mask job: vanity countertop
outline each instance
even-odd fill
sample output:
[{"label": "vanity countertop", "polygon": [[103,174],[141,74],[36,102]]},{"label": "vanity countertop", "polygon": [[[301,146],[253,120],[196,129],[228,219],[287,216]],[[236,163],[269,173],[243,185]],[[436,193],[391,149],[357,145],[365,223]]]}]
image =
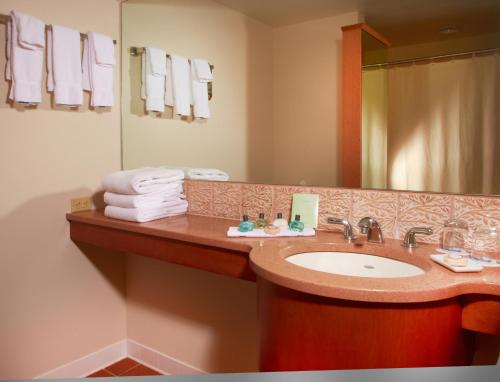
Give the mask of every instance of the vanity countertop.
[{"label": "vanity countertop", "polygon": [[[434,301],[469,294],[480,294],[500,296],[500,268],[485,268],[482,272],[461,274],[452,272],[433,262],[428,256],[435,252],[436,245],[423,244],[411,252],[401,247],[400,241],[388,239],[384,244],[367,243],[362,240],[355,243],[344,242],[341,234],[336,232],[318,232],[316,237],[254,239],[228,238],[226,234],[228,227],[237,225],[238,221],[218,218],[190,215],[177,216],[145,223],[136,223],[106,218],[101,210],[66,214],[71,224],[71,236],[74,241],[87,243],[149,256],[148,250],[153,252],[152,257],[248,280],[256,279],[249,267],[258,275],[279,285],[312,294],[354,301],[400,303]],[[423,275],[404,278],[368,278],[344,276],[315,271],[300,267],[285,261],[285,257],[295,252],[332,251],[359,252],[397,259],[417,266],[426,271]],[[159,248],[161,242],[196,245],[199,251],[186,251],[179,247]],[[137,240],[157,240],[151,243],[145,242],[138,246],[124,244],[130,236]],[[218,257],[216,250],[228,252],[226,257]],[[196,263],[206,261],[206,265],[198,267]],[[236,264],[232,269],[227,268],[232,261]],[[209,261],[202,258],[205,252]]]}]

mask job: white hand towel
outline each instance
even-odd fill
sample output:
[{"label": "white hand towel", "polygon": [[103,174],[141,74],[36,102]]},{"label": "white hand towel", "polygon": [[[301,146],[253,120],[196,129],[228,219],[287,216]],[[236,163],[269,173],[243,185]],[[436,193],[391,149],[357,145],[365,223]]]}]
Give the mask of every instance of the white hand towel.
[{"label": "white hand towel", "polygon": [[91,67],[90,59],[89,44],[88,38],[85,38],[83,42],[82,65],[82,83],[83,89],[90,92],[92,90],[91,85],[90,73]]},{"label": "white hand towel", "polygon": [[196,71],[194,65],[191,65],[191,75],[192,97],[193,111],[194,117],[199,118],[204,118],[206,119],[210,117],[209,103],[208,96],[208,87],[207,82],[201,82],[197,76]]},{"label": "white hand towel", "polygon": [[190,67],[188,59],[184,57],[175,55],[171,55],[172,69],[173,94],[174,98],[174,113],[183,116],[190,116],[191,114],[190,106],[191,102],[191,92]]},{"label": "white hand towel", "polygon": [[76,30],[56,25],[52,25],[52,31],[48,31],[47,52],[47,87],[48,91],[54,91],[55,104],[70,105],[81,105],[83,102],[82,79],[82,70],[80,56],[80,33]]},{"label": "white hand towel", "polygon": [[[82,67],[83,69],[83,88],[88,91],[91,91],[91,106],[96,107],[108,107],[113,106],[114,97],[113,92],[113,64],[109,63],[112,61],[109,57],[114,54],[114,46],[111,38],[94,32],[87,32],[87,38],[84,42]],[[100,54],[105,58],[99,64],[97,61],[96,52],[101,52]],[[101,51],[113,50],[103,54]]]},{"label": "white hand towel", "polygon": [[146,73],[147,69],[146,60],[146,56],[145,51],[141,56],[141,87],[140,91],[141,95],[141,99],[147,100],[145,99],[147,98],[146,91]]},{"label": "white hand towel", "polygon": [[187,177],[191,179],[200,180],[206,180],[225,181],[229,181],[229,175],[223,171],[218,169],[198,168],[192,168],[187,171]]},{"label": "white hand towel", "polygon": [[95,57],[96,64],[103,66],[112,67],[116,64],[115,57],[115,50],[114,43],[111,37],[96,32],[92,32],[93,42]]},{"label": "white hand towel", "polygon": [[169,187],[168,184],[174,182],[184,179],[184,172],[181,170],[171,170],[159,168],[146,167],[138,169],[115,172],[106,176],[102,181],[103,187],[106,191],[122,194],[143,194],[165,190]]},{"label": "white hand towel", "polygon": [[187,211],[188,201],[182,200],[177,204],[172,206],[157,208],[125,208],[113,206],[106,206],[104,213],[107,217],[123,220],[138,222],[145,222],[172,216],[183,214]]},{"label": "white hand towel", "polygon": [[12,79],[11,74],[11,29],[12,27],[10,19],[6,24],[6,57],[5,76],[6,80],[10,81]]},{"label": "white hand towel", "polygon": [[173,89],[172,68],[172,62],[170,57],[166,57],[166,67],[165,88],[165,105],[173,107],[174,105]]},{"label": "white hand towel", "polygon": [[17,11],[13,11],[17,20],[18,26],[18,41],[21,46],[27,49],[43,49],[45,46],[45,24],[40,20],[30,15],[22,13]]},{"label": "white hand towel", "polygon": [[182,192],[182,185],[179,181],[176,188],[170,190],[138,195],[126,195],[109,192],[104,192],[104,201],[107,205],[111,205],[119,207],[128,208],[156,207],[165,202],[177,201],[186,197]]},{"label": "white hand towel", "polygon": [[142,62],[143,64],[141,75],[145,82],[144,90],[140,91],[145,93],[146,101],[146,110],[151,111],[163,112],[164,108],[166,65],[166,52],[160,49],[148,47],[146,47]]},{"label": "white hand towel", "polygon": [[194,71],[196,75],[196,76],[200,82],[210,82],[213,80],[213,76],[211,71],[209,62],[207,60],[203,59],[192,59],[190,64],[194,67]]},{"label": "white hand towel", "polygon": [[[12,83],[9,95],[9,99],[19,102],[30,103],[37,103],[41,102],[41,89],[43,58],[44,51],[41,43],[44,42],[45,30],[43,22],[30,16],[13,10],[11,14],[10,30],[8,34],[10,38],[10,76]],[[24,36],[24,40],[21,42],[20,36]]]}]

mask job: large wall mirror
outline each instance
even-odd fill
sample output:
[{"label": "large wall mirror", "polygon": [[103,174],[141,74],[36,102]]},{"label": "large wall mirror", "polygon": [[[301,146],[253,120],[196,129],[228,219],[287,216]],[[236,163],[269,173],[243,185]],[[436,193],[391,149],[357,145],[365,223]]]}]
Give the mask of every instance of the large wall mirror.
[{"label": "large wall mirror", "polygon": [[[342,26],[366,22],[393,43],[388,49],[363,37],[361,107],[362,135],[361,186],[366,187],[467,193],[500,194],[500,55],[496,49],[500,47],[500,4],[497,0],[471,1],[442,1],[410,0],[402,10],[398,0],[372,2],[307,0],[290,2],[286,0],[252,1],[228,0],[128,0],[122,4],[122,148],[124,169],[146,166],[167,166],[217,168],[229,174],[230,180],[259,183],[334,186],[342,185],[342,65]],[[179,117],[168,106],[163,113],[146,112],[141,93],[141,57],[130,55],[130,47],[160,47],[168,53],[193,58],[206,58],[214,67],[213,96],[209,104],[211,117],[207,119]]]}]

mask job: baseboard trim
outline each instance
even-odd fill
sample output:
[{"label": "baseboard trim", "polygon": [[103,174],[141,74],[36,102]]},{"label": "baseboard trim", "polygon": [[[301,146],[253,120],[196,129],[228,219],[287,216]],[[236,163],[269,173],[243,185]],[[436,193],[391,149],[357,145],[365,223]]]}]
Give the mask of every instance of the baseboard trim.
[{"label": "baseboard trim", "polygon": [[83,378],[116,362],[126,357],[128,357],[165,375],[189,375],[206,374],[207,372],[165,354],[138,342],[133,340],[121,340],[85,356],[58,367],[34,378],[35,379]]},{"label": "baseboard trim", "polygon": [[128,339],[127,342],[127,353],[128,357],[161,373],[167,375],[191,375],[206,374],[207,372],[186,363],[133,340]]},{"label": "baseboard trim", "polygon": [[80,378],[85,377],[127,356],[127,340],[122,340],[105,347],[97,351],[75,360],[56,368],[34,378],[35,379],[46,379],[69,378]]}]

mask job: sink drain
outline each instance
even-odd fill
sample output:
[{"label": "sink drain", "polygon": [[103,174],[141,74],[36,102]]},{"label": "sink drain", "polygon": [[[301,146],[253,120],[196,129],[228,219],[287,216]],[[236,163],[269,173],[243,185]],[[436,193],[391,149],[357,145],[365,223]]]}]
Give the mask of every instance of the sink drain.
[{"label": "sink drain", "polygon": [[364,265],[364,268],[369,269],[374,269],[376,268],[372,265]]}]

